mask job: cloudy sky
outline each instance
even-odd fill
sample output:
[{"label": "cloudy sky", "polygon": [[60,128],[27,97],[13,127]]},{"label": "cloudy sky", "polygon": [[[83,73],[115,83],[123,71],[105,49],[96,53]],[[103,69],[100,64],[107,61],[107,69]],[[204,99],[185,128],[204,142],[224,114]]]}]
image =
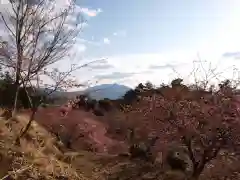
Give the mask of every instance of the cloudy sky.
[{"label": "cloudy sky", "polygon": [[[77,44],[74,48],[74,57],[61,63],[61,67],[65,67],[72,60],[80,64],[93,60],[105,58],[106,60],[77,72],[75,74],[81,81],[85,81],[89,80],[93,82],[97,81],[100,83],[118,83],[127,85],[132,87],[141,82],[149,80],[156,84],[166,83],[170,82],[173,78],[180,76],[187,81],[192,78],[191,73],[199,64],[200,58],[206,71],[208,70],[211,62],[211,68],[217,68],[219,77],[232,77],[238,67],[240,68],[240,0],[186,0],[182,1],[178,0],[93,0],[77,0],[78,7],[81,7],[83,15],[87,21],[77,40]],[[204,73],[202,72],[197,75],[200,78],[204,78]]]}]

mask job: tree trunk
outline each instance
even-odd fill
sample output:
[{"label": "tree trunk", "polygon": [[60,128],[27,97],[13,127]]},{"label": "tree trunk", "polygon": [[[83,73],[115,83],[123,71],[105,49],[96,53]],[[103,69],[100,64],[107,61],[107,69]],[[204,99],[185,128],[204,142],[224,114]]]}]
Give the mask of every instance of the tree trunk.
[{"label": "tree trunk", "polygon": [[20,87],[18,83],[15,83],[16,89],[16,94],[15,95],[13,108],[12,113],[12,117],[16,117],[15,116],[17,112],[18,100],[19,95]]},{"label": "tree trunk", "polygon": [[21,131],[20,138],[24,136],[26,134],[30,127],[32,122],[34,119],[35,115],[37,111],[37,108],[33,108],[32,111],[31,116],[30,116],[28,124],[26,126],[22,132]]},{"label": "tree trunk", "polygon": [[20,145],[20,138],[24,137],[24,136],[28,131],[35,117],[37,110],[37,108],[32,108],[31,116],[30,117],[28,123],[24,129],[23,131],[22,129],[18,137],[16,138],[15,143],[16,145]]},{"label": "tree trunk", "polygon": [[196,168],[194,168],[194,171],[192,175],[192,180],[198,180],[200,176],[204,169],[205,164],[201,164]]},{"label": "tree trunk", "polygon": [[17,42],[17,52],[18,54],[16,66],[16,71],[15,78],[16,76],[15,83],[15,87],[16,91],[14,103],[12,114],[13,118],[16,115],[18,102],[18,97],[20,89],[20,84],[21,74],[22,58],[22,48],[20,42],[20,35],[19,33],[21,32],[16,32],[18,33]]}]

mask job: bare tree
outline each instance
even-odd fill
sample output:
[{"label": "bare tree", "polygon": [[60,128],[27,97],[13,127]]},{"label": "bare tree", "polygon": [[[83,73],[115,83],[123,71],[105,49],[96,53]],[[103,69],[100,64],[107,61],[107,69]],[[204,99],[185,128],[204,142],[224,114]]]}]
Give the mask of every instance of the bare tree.
[{"label": "bare tree", "polygon": [[[102,60],[101,59],[99,60],[93,61],[89,63],[84,64],[80,66],[75,66],[73,65],[68,71],[64,72],[60,71],[57,69],[53,69],[53,71],[45,71],[46,76],[50,78],[52,80],[50,84],[49,84],[44,92],[45,97],[49,97],[50,95],[58,90],[65,90],[69,88],[75,87],[86,86],[83,84],[78,83],[72,76],[71,76],[73,72],[77,70],[85,67],[92,63],[93,63],[97,62]],[[22,138],[28,131],[30,127],[32,122],[34,119],[39,107],[44,101],[44,99],[35,99],[35,94],[36,96],[37,92],[36,86],[31,83],[32,78],[27,80],[29,81],[24,80],[22,76],[20,76],[21,79],[23,83],[23,86],[27,95],[30,104],[31,110],[31,114],[29,118],[28,124],[20,131],[20,135],[17,137],[16,142],[18,145],[20,142],[20,138]]]},{"label": "bare tree", "polygon": [[[217,62],[216,65],[213,65],[213,63],[202,59],[198,53],[198,59],[193,62],[194,67],[193,70],[189,76],[189,77],[193,75],[194,81],[194,85],[196,89],[201,90],[213,89],[214,87],[212,84],[212,83],[216,84],[216,82],[221,83],[222,81],[227,79],[228,78],[223,76],[223,75],[225,72],[233,69],[233,76],[231,77],[227,77],[230,78],[231,80],[231,85],[235,88],[239,86],[240,80],[239,82],[239,77],[234,77],[234,73],[235,75],[237,73],[239,76],[239,71],[236,67],[232,66],[229,66],[221,70],[219,70],[220,61]],[[205,67],[204,63],[207,63],[207,66]],[[200,75],[201,77],[201,78],[199,77]]]},{"label": "bare tree", "polygon": [[15,74],[15,83],[16,93],[13,114],[15,114],[16,110],[19,89],[22,84],[29,82],[43,74],[46,74],[46,68],[55,63],[67,58],[69,55],[71,47],[74,45],[76,38],[81,29],[81,25],[83,24],[79,11],[76,11],[75,1],[68,1],[68,4],[60,6],[56,0],[14,0],[16,1],[9,0],[8,6],[0,11],[1,20],[0,22],[5,26],[8,36],[1,38],[5,46],[3,47],[0,55],[1,65],[14,70]]},{"label": "bare tree", "polygon": [[[62,60],[69,60],[71,55],[71,49],[75,43],[77,36],[81,30],[84,22],[78,7],[76,5],[74,0],[69,0],[67,4],[58,5],[65,1],[49,0],[17,0],[13,1],[9,0],[8,5],[5,9],[0,11],[1,22],[5,27],[8,36],[1,37],[0,60],[0,64],[15,73],[14,79],[15,83],[16,93],[13,109],[13,116],[16,112],[18,94],[20,87],[24,88],[28,97],[31,109],[31,114],[27,126],[21,130],[20,134],[16,141],[20,143],[19,139],[25,135],[34,119],[39,106],[44,100],[42,99],[36,99],[34,95],[37,91],[40,85],[44,85],[47,91],[44,92],[45,96],[49,96],[57,90],[65,90],[70,87],[77,87],[81,85],[72,77],[72,73],[77,70],[85,67],[94,62],[101,61],[101,59],[81,65],[71,64],[70,68],[64,72],[54,67],[56,63]],[[49,82],[41,83],[44,78],[48,78]]]}]

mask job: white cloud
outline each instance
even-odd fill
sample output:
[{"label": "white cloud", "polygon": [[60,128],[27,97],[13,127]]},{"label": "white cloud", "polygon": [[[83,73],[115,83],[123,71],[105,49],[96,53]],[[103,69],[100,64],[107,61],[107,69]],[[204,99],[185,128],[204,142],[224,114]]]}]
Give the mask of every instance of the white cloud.
[{"label": "white cloud", "polygon": [[88,44],[96,46],[100,46],[101,44],[102,43],[92,40],[88,40],[80,38],[81,39],[78,39],[79,42]]},{"label": "white cloud", "polygon": [[[196,72],[196,75],[199,80],[203,79],[204,71],[197,62],[193,63],[194,60],[198,60],[197,53],[190,51],[178,51],[176,52],[163,53],[153,54],[130,54],[115,56],[108,57],[105,63],[112,68],[104,68],[100,69],[92,68],[84,68],[73,74],[78,78],[79,82],[88,81],[93,82],[99,79],[99,83],[117,83],[126,85],[131,87],[135,87],[139,83],[148,81],[149,80],[158,86],[162,83],[169,83],[175,78],[180,77],[184,78],[185,82],[194,82],[194,76],[190,74],[195,69],[197,69],[196,65],[201,68]],[[233,75],[234,69],[234,64],[236,67],[240,67],[240,61],[233,58],[226,58],[222,56],[225,52],[220,52],[217,54],[212,54],[202,51],[200,54],[202,58],[208,61],[201,63],[207,72],[208,70],[210,62],[212,64],[212,68],[217,67],[216,73],[222,72],[222,74],[218,74],[217,78],[221,80],[227,78],[236,79],[238,74]],[[83,64],[92,60],[84,58],[77,63]],[[149,67],[153,65],[160,67],[158,68],[152,69]],[[93,60],[100,59],[102,58],[96,57],[91,59]],[[65,61],[63,66],[63,68],[67,66]],[[212,82],[218,81],[215,77]],[[171,63],[172,67],[168,65]]]},{"label": "white cloud", "polygon": [[[131,76],[120,78],[119,79],[113,78],[108,78],[104,79],[104,83],[121,83],[133,87],[141,82],[145,82],[148,80],[152,81],[154,84],[159,85],[162,83],[169,83],[175,78],[180,77],[184,78],[185,82],[194,82],[194,77],[191,73],[195,68],[197,78],[202,81],[205,73],[208,72],[210,63],[212,68],[218,67],[217,68],[215,73],[221,73],[216,77],[219,79],[213,78],[212,81],[213,83],[219,80],[224,80],[225,78],[229,78],[233,79],[237,78],[236,73],[234,77],[233,77],[234,67],[240,67],[240,60],[226,58],[222,56],[225,52],[213,53],[213,54],[207,51],[201,51],[200,53],[202,60],[207,60],[202,62],[204,69],[200,67],[200,62],[197,62],[198,58],[197,52],[191,51],[183,51],[153,54],[129,54],[125,55],[108,57],[108,63],[114,67],[114,68],[105,72],[101,72],[104,74],[99,74],[99,72],[91,72],[93,77],[98,75],[102,76],[109,74],[116,74],[116,72],[119,74],[131,74]],[[158,66],[159,68],[152,69],[149,67],[153,65]]]},{"label": "white cloud", "polygon": [[110,44],[110,42],[109,38],[104,38],[103,40],[104,44]]},{"label": "white cloud", "polygon": [[77,47],[78,52],[82,52],[86,51],[86,46],[83,44],[78,44],[76,45]]},{"label": "white cloud", "polygon": [[108,38],[103,38],[103,40],[99,41],[95,40],[95,37],[93,36],[92,35],[91,40],[89,40],[81,38],[78,39],[78,42],[91,45],[96,46],[100,46],[104,44],[108,44],[107,45],[111,43],[110,39]]},{"label": "white cloud", "polygon": [[[72,3],[76,4],[75,5],[75,8],[70,13],[66,20],[66,23],[68,24],[65,25],[67,29],[71,29],[76,28],[76,25],[81,28],[84,28],[89,25],[87,23],[82,16],[84,14],[90,17],[94,17],[103,11],[100,8],[96,9],[92,9],[80,6],[73,2],[75,1],[71,0],[56,0],[52,1],[50,0],[46,0],[43,5],[47,7],[45,10],[47,11],[43,13],[44,17],[45,15],[49,16],[53,16],[66,8]],[[4,16],[10,16],[8,15],[13,13],[13,12],[12,8],[8,0],[0,0],[0,4],[1,4],[0,8],[0,12],[3,13]],[[33,0],[32,7],[35,8],[37,7],[37,0]]]},{"label": "white cloud", "polygon": [[98,9],[82,8],[78,8],[79,12],[81,12],[85,14],[90,17],[94,17],[98,15],[98,14],[102,12],[102,9],[98,8]]},{"label": "white cloud", "polygon": [[126,35],[126,30],[120,30],[113,33],[114,36],[125,37]]}]

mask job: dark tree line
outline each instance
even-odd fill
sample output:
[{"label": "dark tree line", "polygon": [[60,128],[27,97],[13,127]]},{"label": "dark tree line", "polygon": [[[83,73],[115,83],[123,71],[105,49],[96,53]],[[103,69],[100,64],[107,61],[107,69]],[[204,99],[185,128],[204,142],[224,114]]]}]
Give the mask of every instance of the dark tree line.
[{"label": "dark tree line", "polygon": [[[12,108],[14,104],[15,95],[16,91],[16,86],[15,88],[14,80],[11,75],[9,71],[4,72],[3,73],[2,68],[0,68],[0,106],[6,108]],[[30,108],[30,104],[26,92],[22,86],[19,91],[19,98],[17,103],[17,107],[20,108]],[[44,102],[52,103],[51,99],[47,99],[43,94],[38,93],[34,93],[33,88],[32,90],[30,86],[28,89],[28,92],[30,92],[33,103],[41,99],[41,98],[44,99]]]}]

